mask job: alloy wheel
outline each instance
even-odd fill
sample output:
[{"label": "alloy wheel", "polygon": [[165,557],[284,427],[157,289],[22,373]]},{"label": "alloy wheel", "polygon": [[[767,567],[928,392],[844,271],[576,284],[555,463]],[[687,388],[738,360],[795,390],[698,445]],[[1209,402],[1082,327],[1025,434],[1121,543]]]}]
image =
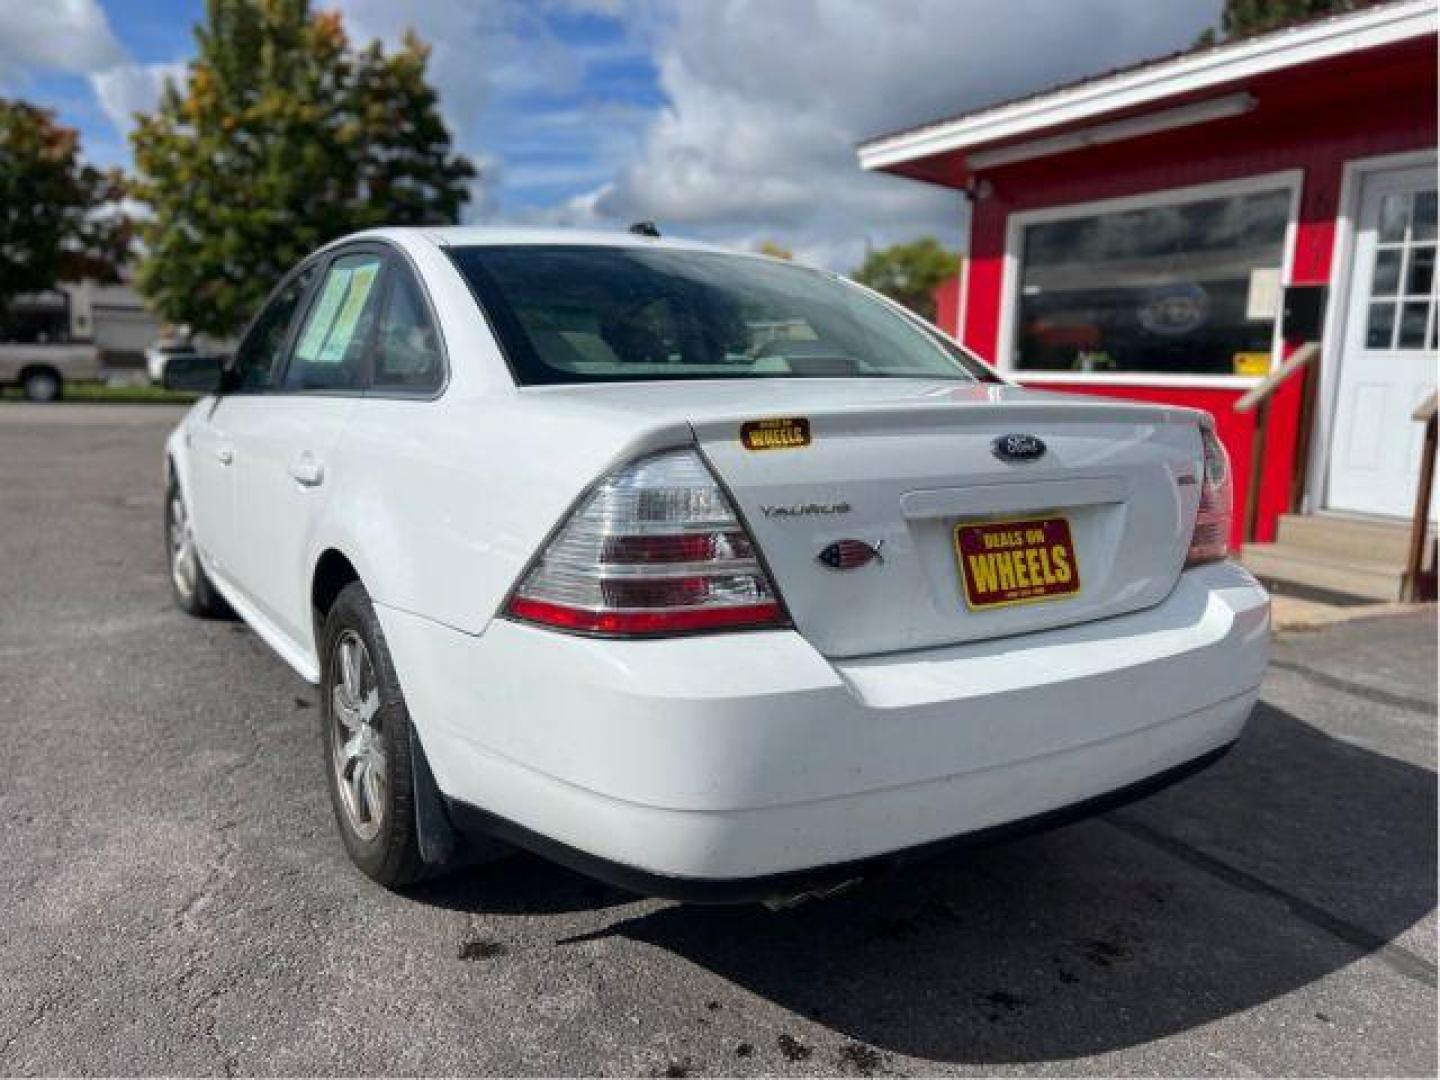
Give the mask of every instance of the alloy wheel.
[{"label": "alloy wheel", "polygon": [[356,632],[346,629],[336,643],[330,679],[332,763],[338,792],[349,826],[360,839],[370,842],[379,834],[384,823],[388,784],[387,763],[379,717],[379,695],[372,661],[363,639]]},{"label": "alloy wheel", "polygon": [[194,595],[197,581],[198,565],[193,533],[183,497],[177,486],[170,496],[169,537],[171,574],[176,588],[182,597],[188,600]]}]

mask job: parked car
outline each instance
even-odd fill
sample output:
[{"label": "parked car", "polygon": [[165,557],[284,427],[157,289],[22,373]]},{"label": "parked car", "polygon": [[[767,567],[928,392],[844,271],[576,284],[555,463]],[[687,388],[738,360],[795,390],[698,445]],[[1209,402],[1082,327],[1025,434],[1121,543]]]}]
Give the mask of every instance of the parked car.
[{"label": "parked car", "polygon": [[175,356],[193,357],[201,354],[194,344],[188,341],[170,341],[161,339],[155,342],[145,349],[145,360],[147,372],[152,383],[161,386],[164,382],[166,368],[170,359]]},{"label": "parked car", "polygon": [[[477,853],[497,837],[637,891],[684,899],[785,901],[838,888],[897,858],[1055,823],[1142,795],[1212,762],[1237,739],[1256,699],[1268,656],[1268,594],[1227,555],[1231,513],[1230,469],[1207,416],[1196,411],[1035,392],[1007,383],[925,322],[837,275],[757,256],[644,237],[459,228],[371,231],[324,247],[280,281],[228,364],[167,441],[169,558],[176,602],[197,616],[232,608],[320,693],[324,774],[345,848],[368,876],[394,887]],[[194,390],[216,379],[175,359],[168,381]]]},{"label": "parked car", "polygon": [[0,385],[19,385],[28,400],[40,402],[56,401],[62,398],[66,381],[97,380],[103,372],[98,348],[85,344],[28,344],[0,343]]}]

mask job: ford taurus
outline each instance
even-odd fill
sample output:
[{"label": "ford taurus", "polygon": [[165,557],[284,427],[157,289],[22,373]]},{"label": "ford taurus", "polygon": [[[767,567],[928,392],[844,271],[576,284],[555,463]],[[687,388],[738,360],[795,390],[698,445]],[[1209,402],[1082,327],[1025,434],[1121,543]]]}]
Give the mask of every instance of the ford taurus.
[{"label": "ford taurus", "polygon": [[208,390],[167,441],[167,538],[174,598],[198,617],[232,609],[321,695],[322,763],[342,841],[361,871],[390,887],[478,856],[499,838],[635,890],[684,899],[781,901],[831,890],[908,855],[1044,826],[1139,796],[1211,762],[1240,736],[1267,665],[1269,598],[1227,555],[1232,503],[1229,466],[1207,416],[1190,410],[1029,391],[1005,381],[926,323],[837,274],[650,236],[463,229],[395,229],[352,236],[314,253],[280,282],[219,374],[175,360],[167,381]]}]

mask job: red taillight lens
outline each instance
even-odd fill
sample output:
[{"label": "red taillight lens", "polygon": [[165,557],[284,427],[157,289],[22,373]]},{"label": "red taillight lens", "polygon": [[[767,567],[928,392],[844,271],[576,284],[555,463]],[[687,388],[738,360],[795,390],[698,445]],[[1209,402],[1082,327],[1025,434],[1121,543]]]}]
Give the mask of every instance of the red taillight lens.
[{"label": "red taillight lens", "polygon": [[518,585],[505,610],[513,617],[564,630],[622,636],[660,635],[694,631],[782,626],[787,624],[778,597],[728,499],[694,449],[682,449],[646,457],[606,477],[576,509]]},{"label": "red taillight lens", "polygon": [[1204,455],[1200,487],[1200,500],[1186,562],[1188,566],[1224,559],[1228,555],[1232,515],[1233,493],[1232,476],[1228,456],[1223,446],[1209,428],[1202,426],[1201,433]]}]

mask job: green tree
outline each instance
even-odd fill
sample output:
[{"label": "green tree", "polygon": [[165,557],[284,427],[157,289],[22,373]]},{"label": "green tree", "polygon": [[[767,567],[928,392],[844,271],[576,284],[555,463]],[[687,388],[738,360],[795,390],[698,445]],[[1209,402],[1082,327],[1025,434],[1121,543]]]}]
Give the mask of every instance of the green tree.
[{"label": "green tree", "polygon": [[0,315],[16,294],[52,288],[57,282],[89,277],[104,281],[114,281],[130,250],[131,222],[117,208],[124,189],[119,171],[104,171],[80,162],[78,132],[57,123],[53,112],[20,101],[0,99]]},{"label": "green tree", "polygon": [[760,244],[758,249],[759,253],[770,257],[788,261],[794,260],[793,250],[777,242],[767,239]]},{"label": "green tree", "polygon": [[946,249],[932,236],[869,252],[862,266],[851,276],[857,281],[897,301],[932,322],[937,315],[933,293],[937,286],[958,273],[960,262],[959,255]]},{"label": "green tree", "polygon": [[318,245],[348,232],[380,225],[446,224],[455,222],[476,172],[469,161],[453,152],[434,89],[426,82],[427,49],[412,35],[391,55],[378,44],[352,49],[337,12],[311,13],[308,0],[208,0],[206,21],[196,30],[198,51],[182,86],[169,85],[155,114],[138,117],[133,139],[138,175],[134,192],[154,213],[141,229],[147,252],[137,282],[164,319],[220,336],[238,332],[285,270]]},{"label": "green tree", "polygon": [[1341,14],[1370,6],[1382,0],[1225,0],[1219,31],[1210,28],[1200,35],[1196,45],[1212,45],[1220,41],[1251,36],[1330,14]]}]

